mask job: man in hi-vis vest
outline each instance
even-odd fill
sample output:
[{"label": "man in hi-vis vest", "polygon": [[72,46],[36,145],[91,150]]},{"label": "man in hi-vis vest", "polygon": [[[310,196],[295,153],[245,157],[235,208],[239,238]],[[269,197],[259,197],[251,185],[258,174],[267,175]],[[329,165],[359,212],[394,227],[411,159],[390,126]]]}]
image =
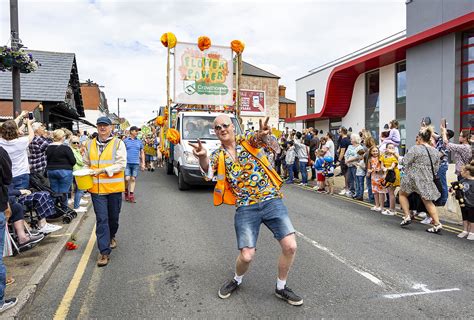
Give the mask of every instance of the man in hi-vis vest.
[{"label": "man in hi-vis vest", "polygon": [[267,118],[264,123],[260,122],[260,129],[257,133],[250,131],[244,136],[235,136],[235,128],[229,116],[224,114],[218,116],[214,121],[214,130],[221,143],[221,147],[214,151],[209,158],[207,152],[199,140],[194,144],[189,143],[193,148],[193,154],[198,157],[203,174],[209,179],[215,177],[217,182],[214,192],[214,204],[219,205],[223,203],[235,205],[236,209],[234,220],[238,247],[240,253],[236,261],[235,275],[220,288],[218,295],[221,299],[226,299],[240,286],[243,276],[247,270],[255,254],[260,225],[264,223],[270,230],[279,242],[282,250],[278,264],[278,275],[275,292],[276,296],[286,301],[290,304],[298,306],[303,304],[303,299],[286,286],[286,282],[290,268],[294,260],[297,247],[295,237],[295,230],[289,218],[287,209],[283,203],[280,189],[282,180],[268,160],[263,150],[270,138],[270,129]]},{"label": "man in hi-vis vest", "polygon": [[97,263],[99,267],[106,266],[109,261],[109,257],[111,252],[117,245],[115,238],[119,225],[119,218],[122,202],[122,194],[125,189],[124,174],[127,158],[127,152],[124,143],[119,139],[112,135],[112,121],[106,117],[98,117],[97,122],[98,136],[86,143],[86,151],[83,157],[85,166],[93,170],[93,184],[92,188],[88,190],[91,194],[94,209],[96,216],[96,230],[97,242],[100,253]]}]

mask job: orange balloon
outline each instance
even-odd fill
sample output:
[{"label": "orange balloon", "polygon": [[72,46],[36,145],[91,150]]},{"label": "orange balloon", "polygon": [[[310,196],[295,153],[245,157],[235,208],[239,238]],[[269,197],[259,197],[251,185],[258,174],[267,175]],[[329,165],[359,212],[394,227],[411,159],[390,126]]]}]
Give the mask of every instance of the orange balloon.
[{"label": "orange balloon", "polygon": [[166,134],[167,136],[167,140],[174,144],[178,144],[180,140],[180,135],[178,131],[172,128],[169,128]]},{"label": "orange balloon", "polygon": [[162,116],[158,116],[155,120],[156,125],[159,126],[163,126],[165,122],[165,118]]},{"label": "orange balloon", "polygon": [[211,39],[209,37],[205,36],[200,36],[198,39],[198,46],[201,51],[203,51],[209,49],[211,46]]},{"label": "orange balloon", "polygon": [[245,45],[242,41],[238,40],[233,40],[231,43],[231,49],[238,54],[240,54],[244,51]]}]

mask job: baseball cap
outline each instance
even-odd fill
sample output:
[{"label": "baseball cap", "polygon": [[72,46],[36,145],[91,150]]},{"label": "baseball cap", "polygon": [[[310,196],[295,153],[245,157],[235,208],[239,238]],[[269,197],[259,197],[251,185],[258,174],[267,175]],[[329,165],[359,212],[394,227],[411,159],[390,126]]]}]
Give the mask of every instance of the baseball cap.
[{"label": "baseball cap", "polygon": [[104,117],[99,117],[97,120],[96,124],[98,125],[99,124],[103,124],[112,125],[112,121],[107,117],[103,116]]},{"label": "baseball cap", "polygon": [[141,131],[141,129],[136,126],[131,126],[133,127],[130,127],[129,131]]}]

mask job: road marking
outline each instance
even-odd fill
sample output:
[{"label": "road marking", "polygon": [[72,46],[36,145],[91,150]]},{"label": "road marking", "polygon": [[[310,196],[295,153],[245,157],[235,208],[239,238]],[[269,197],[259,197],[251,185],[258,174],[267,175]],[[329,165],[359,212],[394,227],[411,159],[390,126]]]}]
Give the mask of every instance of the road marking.
[{"label": "road marking", "polygon": [[296,231],[297,235],[307,242],[326,253],[340,262],[349,267],[354,271],[369,280],[373,283],[377,285],[382,287],[386,287],[385,283],[377,277],[366,271],[362,270],[358,267],[352,264],[344,258],[335,253],[328,248],[309,238],[300,232]]},{"label": "road marking", "polygon": [[96,241],[95,231],[96,229],[95,224],[85,250],[80,260],[72,279],[54,316],[53,320],[61,320],[66,319],[73,299],[78,288],[87,266],[87,263],[90,257]]},{"label": "road marking", "polygon": [[96,296],[102,274],[105,269],[103,268],[94,268],[87,290],[86,296],[82,305],[77,319],[90,319],[89,313],[90,311],[90,307],[92,303],[96,302]]},{"label": "road marking", "polygon": [[[345,196],[334,194],[333,197],[338,198],[338,199],[353,203],[370,208],[372,207],[372,205],[361,201],[348,198]],[[463,231],[461,229],[447,225],[443,225],[443,230],[449,232],[454,233],[458,233]],[[297,187],[308,191],[313,191],[311,192],[317,193],[315,190],[309,187],[294,185]],[[403,217],[403,214],[396,212],[396,216]],[[423,220],[415,216],[415,220],[419,221]]]},{"label": "road marking", "polygon": [[165,271],[155,274],[154,274],[144,277],[128,281],[128,283],[145,282],[149,283],[148,284],[150,294],[152,297],[155,296],[156,292],[156,282],[160,280],[163,276],[169,273],[171,271]]},{"label": "road marking", "polygon": [[420,295],[431,294],[445,292],[460,291],[460,289],[458,288],[443,289],[435,290],[430,290],[426,288],[426,285],[422,284],[415,284],[412,289],[418,289],[422,291],[405,293],[395,294],[390,294],[384,295],[384,297],[390,299],[394,299],[411,296]]}]

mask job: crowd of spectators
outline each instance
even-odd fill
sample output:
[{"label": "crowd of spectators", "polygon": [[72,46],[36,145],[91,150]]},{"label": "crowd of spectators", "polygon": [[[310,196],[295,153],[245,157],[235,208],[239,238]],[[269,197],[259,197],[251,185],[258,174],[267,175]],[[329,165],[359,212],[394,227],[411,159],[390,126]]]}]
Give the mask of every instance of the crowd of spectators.
[{"label": "crowd of spectators", "polygon": [[470,187],[471,171],[474,167],[471,163],[472,159],[471,137],[469,131],[464,130],[459,133],[459,144],[451,141],[456,134],[446,127],[446,120],[442,121],[438,131],[432,126],[430,118],[426,117],[422,122],[414,145],[402,156],[400,151],[403,150],[398,120],[391,120],[380,133],[379,137],[373,137],[370,131],[363,129],[358,133],[353,133],[351,128],[342,127],[337,131],[337,140],[330,131],[326,133],[310,127],[300,132],[287,130],[279,138],[281,151],[274,156],[276,169],[280,175],[286,179],[286,183],[291,184],[300,177],[300,185],[307,186],[309,180],[315,180],[316,184],[313,188],[319,193],[334,193],[334,177],[335,167],[340,169],[335,171],[344,178],[344,187],[339,194],[359,200],[373,203],[371,210],[386,215],[396,215],[396,202],[400,203],[403,214],[402,227],[408,226],[416,215],[422,218],[422,223],[432,225],[426,230],[431,233],[438,233],[443,227],[439,220],[438,207],[446,206],[450,188],[447,176],[449,158],[454,162],[457,179],[462,185],[464,197],[473,201],[463,200],[461,207],[464,231],[458,235],[474,241],[474,228],[470,227],[474,220],[474,189]]}]

